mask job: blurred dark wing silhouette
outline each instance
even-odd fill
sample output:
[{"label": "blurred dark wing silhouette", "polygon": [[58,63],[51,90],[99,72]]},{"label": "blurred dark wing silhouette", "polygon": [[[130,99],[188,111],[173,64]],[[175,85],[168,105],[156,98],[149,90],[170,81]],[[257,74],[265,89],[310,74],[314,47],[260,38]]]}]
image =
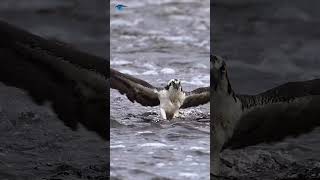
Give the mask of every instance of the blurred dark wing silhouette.
[{"label": "blurred dark wing silhouette", "polygon": [[25,90],[33,99],[38,104],[42,104],[47,101],[51,102],[53,109],[61,120],[68,126],[73,129],[77,128],[78,123],[82,124],[88,129],[97,133],[104,139],[108,139],[109,135],[107,130],[109,129],[108,114],[109,109],[108,98],[108,79],[109,75],[108,68],[108,60],[79,51],[63,44],[47,40],[38,36],[29,33],[16,27],[0,21],[0,36],[1,40],[0,45],[0,81],[9,86],[13,86]]}]

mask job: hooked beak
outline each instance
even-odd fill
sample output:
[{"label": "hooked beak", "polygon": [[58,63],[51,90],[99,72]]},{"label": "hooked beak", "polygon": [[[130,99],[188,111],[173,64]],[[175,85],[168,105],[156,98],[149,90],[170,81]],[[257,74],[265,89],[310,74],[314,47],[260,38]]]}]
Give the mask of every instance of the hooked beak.
[{"label": "hooked beak", "polygon": [[180,85],[175,83],[172,84],[174,85],[172,85],[174,89],[179,90]]}]

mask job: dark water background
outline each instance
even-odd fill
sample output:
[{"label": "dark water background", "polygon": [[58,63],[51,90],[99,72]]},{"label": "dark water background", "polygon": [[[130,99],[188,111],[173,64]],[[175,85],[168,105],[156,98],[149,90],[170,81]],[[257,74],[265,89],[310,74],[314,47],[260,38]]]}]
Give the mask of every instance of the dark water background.
[{"label": "dark water background", "polygon": [[[211,25],[213,28],[211,35],[213,42],[211,49],[214,53],[224,56],[228,59],[227,64],[229,68],[229,76],[234,89],[237,93],[252,94],[268,89],[289,81],[306,80],[316,78],[320,78],[320,61],[319,57],[320,53],[320,13],[318,9],[320,2],[316,0],[305,1],[293,0],[281,0],[277,1],[269,0],[214,0],[211,9],[214,14]],[[299,179],[320,177],[320,132],[319,128],[312,132],[297,138],[288,138],[287,140],[271,145],[260,145],[235,151],[226,150],[222,155],[229,167],[225,165],[224,170],[224,175],[229,176],[241,177],[244,179],[265,179],[286,178]]]},{"label": "dark water background", "polygon": [[[54,113],[48,107],[35,105],[26,92],[12,87],[7,87],[0,83],[0,179],[63,179],[67,180],[74,179],[107,179],[108,156],[106,152],[108,151],[106,142],[101,140],[97,135],[89,132],[82,128],[77,132],[73,132],[59,121]],[[88,1],[84,0],[0,0],[0,19],[7,21],[31,32],[48,38],[70,43],[77,48],[90,53],[105,57],[107,37],[106,30],[106,2],[103,0]]]},{"label": "dark water background", "polygon": [[[163,87],[171,78],[178,78],[182,80],[183,89],[189,91],[196,88],[209,85],[210,78],[209,67],[210,4],[208,0],[164,0],[158,1],[148,0],[128,1],[111,1],[111,67],[123,72],[145,80],[156,86]],[[113,124],[111,131],[111,176],[123,179],[147,179],[158,178],[181,179],[209,179],[210,140],[209,117],[209,104],[193,108],[186,109],[181,111],[184,117],[169,121],[153,122],[160,119],[159,108],[144,107],[139,104],[130,102],[125,96],[121,95],[115,90],[111,90],[111,117]],[[117,2],[129,6],[120,12],[113,8]]]}]

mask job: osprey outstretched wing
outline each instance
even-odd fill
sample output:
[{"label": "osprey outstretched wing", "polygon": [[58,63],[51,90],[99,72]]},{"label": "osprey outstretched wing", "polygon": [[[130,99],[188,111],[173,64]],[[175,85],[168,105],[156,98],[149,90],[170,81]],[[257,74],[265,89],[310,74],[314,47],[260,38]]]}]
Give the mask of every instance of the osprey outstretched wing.
[{"label": "osprey outstretched wing", "polygon": [[[137,102],[144,106],[156,106],[160,105],[159,97],[160,96],[156,93],[166,88],[155,87],[143,80],[139,79],[127,74],[124,74],[111,68],[110,71],[110,76],[111,88],[116,89],[122,94],[125,94],[131,102]],[[180,108],[186,108],[200,105],[208,103],[210,100],[210,87],[203,87],[194,90],[190,92],[185,92],[185,97],[182,104]]]},{"label": "osprey outstretched wing", "polygon": [[87,129],[97,132],[103,139],[108,139],[109,135],[107,130],[109,129],[108,114],[108,74],[108,60],[79,51],[63,44],[47,40],[38,36],[29,33],[16,27],[0,21],[0,36],[1,40],[0,45],[0,79],[4,84],[26,90],[36,103],[41,104],[47,101],[51,102],[53,109],[64,123],[72,129],[76,129],[78,123],[83,124]]},{"label": "osprey outstretched wing", "polygon": [[161,88],[154,87],[150,84],[145,81],[126,74],[124,74],[111,68],[110,69],[110,87],[114,89],[117,89],[121,94],[125,94],[131,102],[137,102],[144,106],[156,106],[160,104],[160,103],[157,92],[155,92],[161,89]]},{"label": "osprey outstretched wing", "polygon": [[210,100],[210,87],[201,87],[189,92],[186,92],[186,97],[181,107],[181,108],[185,108],[202,105],[208,103]]},{"label": "osprey outstretched wing", "polygon": [[241,102],[244,110],[244,116],[240,119],[232,137],[225,146],[233,149],[253,145],[260,143],[267,143],[279,141],[287,137],[291,136],[293,137],[312,131],[315,127],[320,126],[320,122],[317,111],[318,113],[320,110],[320,79],[314,79],[314,80],[294,82],[289,82],[256,95],[237,95]]}]

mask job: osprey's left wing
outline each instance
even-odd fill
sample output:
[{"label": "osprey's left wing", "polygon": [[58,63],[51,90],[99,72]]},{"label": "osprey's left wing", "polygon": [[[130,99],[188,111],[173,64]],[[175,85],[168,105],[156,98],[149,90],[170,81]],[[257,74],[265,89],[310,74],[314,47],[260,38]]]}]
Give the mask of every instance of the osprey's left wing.
[{"label": "osprey's left wing", "polygon": [[79,123],[83,124],[87,129],[97,132],[103,139],[108,139],[109,135],[108,131],[109,127],[108,115],[107,111],[109,103],[107,94],[108,70],[107,66],[108,62],[106,59],[85,53],[67,46],[53,42],[25,31],[7,23],[0,21],[0,81],[6,85],[25,90],[33,99],[38,104],[42,104],[48,101],[51,103],[53,109],[64,123],[72,129],[76,129]]},{"label": "osprey's left wing", "polygon": [[210,100],[210,87],[202,87],[197,89],[196,89],[190,92],[186,92],[186,97],[181,107],[182,108],[186,108],[190,107],[197,106],[208,103]]},{"label": "osprey's left wing", "polygon": [[124,74],[111,68],[110,69],[110,87],[114,89],[117,89],[121,94],[125,94],[131,102],[137,102],[144,106],[156,106],[160,104],[160,103],[157,92],[155,92],[161,89],[159,88],[153,87],[153,86],[145,81],[142,80],[134,77],[127,74]]}]

